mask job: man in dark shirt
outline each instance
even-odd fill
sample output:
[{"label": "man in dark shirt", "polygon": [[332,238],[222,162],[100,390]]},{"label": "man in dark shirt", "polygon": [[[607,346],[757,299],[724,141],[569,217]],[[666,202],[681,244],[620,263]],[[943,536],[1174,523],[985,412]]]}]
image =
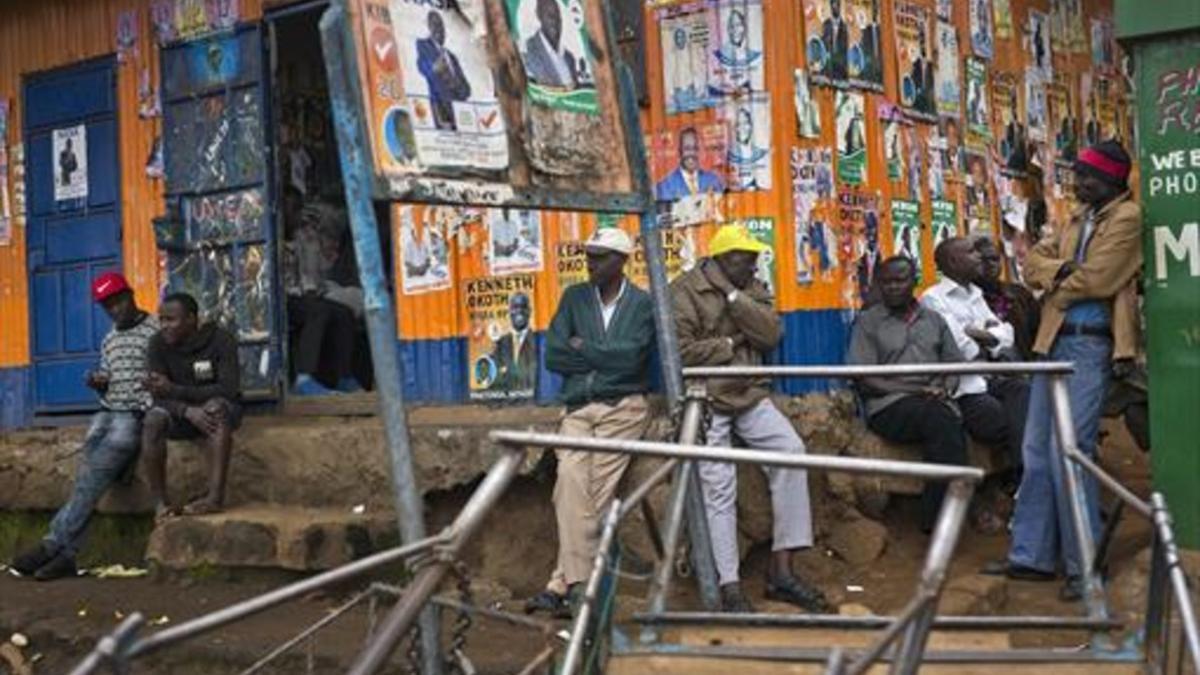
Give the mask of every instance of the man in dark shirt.
[{"label": "man in dark shirt", "polygon": [[[853,328],[848,360],[853,365],[880,365],[960,362],[964,360],[948,325],[937,312],[923,307],[914,299],[915,267],[906,257],[893,257],[882,263],[877,280],[881,302],[860,313]],[[902,443],[921,443],[924,461],[942,464],[967,464],[966,440],[962,419],[951,397],[956,385],[955,379],[942,376],[912,376],[900,378],[869,377],[861,379],[858,386],[865,400],[869,428],[886,439]],[[930,530],[934,524],[945,492],[945,483],[928,482],[922,497],[921,522],[923,529]]]},{"label": "man in dark shirt", "polygon": [[975,282],[983,292],[985,301],[999,319],[1012,325],[1014,332],[1013,356],[1022,361],[1034,360],[1032,349],[1038,330],[1040,311],[1040,305],[1028,289],[1019,284],[1005,282],[1001,280],[1002,259],[991,237],[978,237],[974,242],[975,249],[979,255],[981,271]]},{"label": "man in dark shirt", "polygon": [[166,496],[166,439],[205,439],[208,444],[208,493],[183,507],[182,513],[193,515],[219,512],[222,508],[233,432],[240,422],[240,376],[236,339],[230,332],[212,323],[199,324],[197,303],[189,294],[177,293],[164,298],[159,311],[160,332],[149,342],[147,387],[154,398],[154,406],[147,412],[143,425],[143,447],[150,490],[155,501],[157,518],[175,515],[179,511]]}]

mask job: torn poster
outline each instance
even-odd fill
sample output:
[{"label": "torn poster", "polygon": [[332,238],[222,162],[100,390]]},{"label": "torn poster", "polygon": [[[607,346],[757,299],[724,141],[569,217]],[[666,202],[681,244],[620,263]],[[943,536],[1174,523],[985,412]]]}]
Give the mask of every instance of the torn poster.
[{"label": "torn poster", "polygon": [[1093,68],[1105,74],[1111,74],[1115,72],[1115,59],[1114,55],[1116,51],[1113,24],[1111,20],[1092,18],[1091,23],[1091,57]]},{"label": "torn poster", "polygon": [[150,5],[150,13],[151,23],[158,44],[162,45],[172,41],[176,38],[175,13],[174,0],[153,0]]},{"label": "torn poster", "polygon": [[937,66],[935,73],[937,111],[941,115],[951,115],[957,117],[961,114],[960,58],[956,27],[951,23],[939,21],[937,25]]},{"label": "torn poster", "polygon": [[766,285],[771,294],[774,295],[776,286],[776,276],[775,245],[776,241],[774,221],[771,217],[752,217],[739,220],[750,234],[758,241],[769,247],[756,258],[756,268],[755,277]]},{"label": "torn poster", "polygon": [[953,22],[953,16],[954,0],[936,0],[936,15],[939,20],[947,22]]},{"label": "torn poster", "polygon": [[907,185],[909,200],[917,201],[921,200],[921,179],[924,162],[924,149],[921,136],[916,129],[910,125],[903,128],[904,145],[907,149],[908,156],[907,161],[908,180]]},{"label": "torn poster", "polygon": [[708,89],[708,52],[710,41],[709,11],[704,3],[658,9],[660,37],[662,48],[662,66],[665,103],[667,114],[695,111],[713,105]]},{"label": "torn poster", "polygon": [[1041,142],[1046,140],[1048,118],[1046,89],[1039,76],[1031,70],[1026,70],[1025,79],[1026,121],[1027,119],[1028,136],[1031,140]]},{"label": "torn poster", "polygon": [[[510,26],[525,70],[528,99],[535,104],[583,114],[598,115],[599,110],[591,45],[586,24],[586,13],[581,0],[505,0]],[[454,5],[448,4],[446,14],[451,15],[469,31],[470,25]],[[482,42],[475,42],[472,46],[483,54],[486,69],[486,48]],[[393,10],[403,3],[393,2]]]},{"label": "torn poster", "polygon": [[838,192],[838,205],[842,234],[842,239],[839,253],[846,262],[847,271],[853,271],[853,284],[848,283],[843,290],[843,300],[851,307],[859,307],[867,298],[877,265],[883,259],[879,243],[879,228],[878,195],[861,188],[842,186]]},{"label": "torn poster", "polygon": [[897,0],[894,10],[896,54],[900,104],[909,116],[925,121],[935,121],[937,112],[935,97],[934,41],[935,33],[933,18],[927,7],[907,0]]},{"label": "torn poster", "polygon": [[7,131],[9,115],[9,102],[6,98],[0,97],[0,245],[9,245],[11,240],[13,213],[9,190],[9,165],[7,145]]},{"label": "torn poster", "polygon": [[1047,87],[1047,95],[1050,117],[1050,125],[1049,132],[1053,134],[1056,164],[1069,168],[1075,160],[1079,146],[1079,127],[1073,88],[1073,77],[1060,71],[1055,73],[1054,79]]},{"label": "torn poster", "polygon": [[468,280],[463,284],[468,332],[468,364],[469,397],[473,400],[516,400],[532,398],[536,389],[538,370],[538,356],[533,329],[535,274],[519,274],[502,277],[485,277]]},{"label": "torn poster", "polygon": [[855,185],[865,182],[867,171],[867,156],[865,144],[865,123],[864,100],[863,94],[839,90],[836,97],[835,113],[837,138],[837,174],[840,182]]},{"label": "torn poster", "polygon": [[1047,83],[1051,81],[1053,72],[1053,61],[1049,19],[1045,13],[1030,9],[1028,17],[1029,25],[1028,29],[1029,35],[1029,71],[1042,83]]},{"label": "torn poster", "polygon": [[992,209],[987,162],[987,155],[979,153],[966,152],[967,172],[965,180],[966,194],[965,194],[967,234],[993,234]]},{"label": "torn poster", "polygon": [[878,105],[880,119],[883,123],[883,132],[884,154],[888,180],[898,182],[905,176],[905,154],[902,145],[902,137],[901,130],[905,125],[903,114],[898,106],[881,100]]},{"label": "torn poster", "polygon": [[488,259],[491,275],[496,276],[518,272],[541,272],[543,265],[541,223],[541,211],[506,208],[490,208],[485,216],[489,235]]},{"label": "torn poster", "polygon": [[800,137],[807,138],[819,138],[821,134],[820,108],[818,102],[813,98],[806,71],[802,69],[794,69],[794,85],[795,91],[794,100],[797,123],[797,132]]},{"label": "torn poster", "polygon": [[1002,130],[996,142],[1001,174],[1008,176],[1021,176],[1026,173],[1028,161],[1028,142],[1025,124],[1026,116],[1023,98],[1023,88],[1015,73],[997,72],[992,76],[993,106],[996,117],[996,127]]},{"label": "torn poster", "polygon": [[87,198],[89,190],[88,173],[87,132],[85,124],[80,124],[75,126],[52,130],[52,158],[55,163],[54,178],[54,201],[60,201]]},{"label": "torn poster", "polygon": [[1006,40],[1013,38],[1013,18],[1011,4],[1011,0],[993,0],[994,36],[996,40]]},{"label": "torn poster", "polygon": [[404,204],[399,207],[399,230],[397,258],[401,261],[402,292],[407,296],[447,289],[452,286],[450,246],[444,219],[439,217],[443,209],[431,206]]},{"label": "torn poster", "polygon": [[883,91],[883,75],[880,12],[880,0],[803,0],[806,42],[805,50],[809,72],[814,83],[838,87],[852,86],[873,91]]},{"label": "torn poster", "polygon": [[764,92],[758,92],[725,103],[721,109],[722,119],[729,127],[729,143],[726,160],[729,178],[729,188],[733,191],[747,191],[770,190],[772,185],[771,144],[771,112],[769,95]]},{"label": "torn poster", "polygon": [[797,283],[804,284],[811,283],[815,275],[828,279],[831,272],[838,267],[837,236],[833,226],[832,211],[830,201],[833,195],[833,162],[832,151],[827,148],[792,148],[791,158],[792,191],[795,232]]},{"label": "torn poster", "polygon": [[708,85],[710,94],[717,97],[764,91],[764,68],[765,56],[763,34],[763,9],[760,0],[715,0],[715,11],[710,11],[711,24],[709,31]]},{"label": "torn poster", "polygon": [[994,38],[992,20],[993,16],[991,0],[968,0],[969,10],[969,25],[972,50],[977,57],[988,60],[992,58],[994,51]]},{"label": "torn poster", "polygon": [[946,191],[946,166],[944,152],[946,148],[946,141],[936,129],[931,129],[927,145],[928,177],[929,192],[932,199],[944,199]]},{"label": "torn poster", "polygon": [[669,205],[665,210],[669,217],[666,225],[678,227],[722,220],[720,209],[721,194],[725,191],[727,140],[727,127],[720,122],[695,126],[686,126],[676,132],[665,131],[648,138],[647,145],[650,151],[651,177],[655,184],[656,201]]},{"label": "torn poster", "polygon": [[143,67],[139,75],[138,91],[139,111],[139,119],[149,119],[161,116],[161,101],[157,87],[153,84],[149,67]]},{"label": "torn poster", "polygon": [[990,107],[987,83],[987,66],[983,60],[969,56],[965,63],[967,89],[966,110],[966,133],[967,146],[981,151],[992,137]]},{"label": "torn poster", "polygon": [[117,17],[116,37],[117,57],[118,63],[124,63],[137,56],[137,19],[138,21],[137,10],[124,10],[119,13]]},{"label": "torn poster", "polygon": [[892,254],[905,257],[914,263],[918,283],[920,282],[922,265],[921,250],[921,235],[920,204],[916,201],[893,199],[891,203],[892,237]]}]

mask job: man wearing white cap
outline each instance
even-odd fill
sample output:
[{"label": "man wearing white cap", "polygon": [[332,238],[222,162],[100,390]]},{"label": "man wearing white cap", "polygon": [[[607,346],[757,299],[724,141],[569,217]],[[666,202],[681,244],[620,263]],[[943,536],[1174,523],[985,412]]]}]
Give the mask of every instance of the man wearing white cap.
[{"label": "man wearing white cap", "polygon": [[[628,281],[622,271],[634,246],[630,236],[617,227],[598,228],[586,243],[588,281],[565,289],[546,336],[546,367],[564,377],[561,397],[568,411],[559,429],[563,435],[615,439],[636,439],[642,437],[648,422],[649,361],[655,338],[652,303],[648,294]],[[548,610],[559,616],[570,614],[570,599],[577,597],[590,573],[603,520],[630,459],[629,455],[557,450],[558,474],[553,496],[557,518],[559,546],[557,564],[547,588],[526,603],[526,611]]]}]

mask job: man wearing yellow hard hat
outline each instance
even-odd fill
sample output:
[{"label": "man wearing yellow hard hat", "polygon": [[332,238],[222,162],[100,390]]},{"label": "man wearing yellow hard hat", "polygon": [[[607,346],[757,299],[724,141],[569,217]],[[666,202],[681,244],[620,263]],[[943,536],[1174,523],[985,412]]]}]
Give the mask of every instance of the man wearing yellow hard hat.
[{"label": "man wearing yellow hard hat", "polygon": [[[709,256],[672,283],[671,293],[683,366],[757,366],[763,364],[764,354],[776,348],[783,334],[768,288],[755,277],[757,257],[769,247],[752,236],[743,225],[723,225],[709,243]],[[706,382],[713,415],[705,434],[708,445],[729,447],[734,433],[750,447],[787,453],[803,453],[806,447],[787,418],[771,403],[771,379],[719,378]],[[827,611],[828,604],[819,590],[795,577],[790,564],[794,551],[813,545],[812,522],[806,471],[767,468],[774,516],[773,554],[767,578],[766,595],[769,599],[791,603],[813,612]],[[734,612],[753,611],[740,586],[736,512],[736,467],[733,463],[701,462],[699,468],[712,546],[721,588],[722,610]]]}]

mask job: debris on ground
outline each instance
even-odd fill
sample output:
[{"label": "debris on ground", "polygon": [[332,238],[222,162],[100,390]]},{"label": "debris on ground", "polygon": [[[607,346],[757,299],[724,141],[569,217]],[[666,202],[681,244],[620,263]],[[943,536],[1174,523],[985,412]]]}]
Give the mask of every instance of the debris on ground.
[{"label": "debris on ground", "polygon": [[0,644],[0,664],[7,664],[6,672],[16,675],[32,675],[33,671],[29,663],[25,659],[20,649],[11,643]]},{"label": "debris on ground", "polygon": [[105,566],[92,568],[85,571],[88,575],[102,579],[115,578],[136,578],[146,576],[149,572],[147,568],[129,567],[119,564]]}]

